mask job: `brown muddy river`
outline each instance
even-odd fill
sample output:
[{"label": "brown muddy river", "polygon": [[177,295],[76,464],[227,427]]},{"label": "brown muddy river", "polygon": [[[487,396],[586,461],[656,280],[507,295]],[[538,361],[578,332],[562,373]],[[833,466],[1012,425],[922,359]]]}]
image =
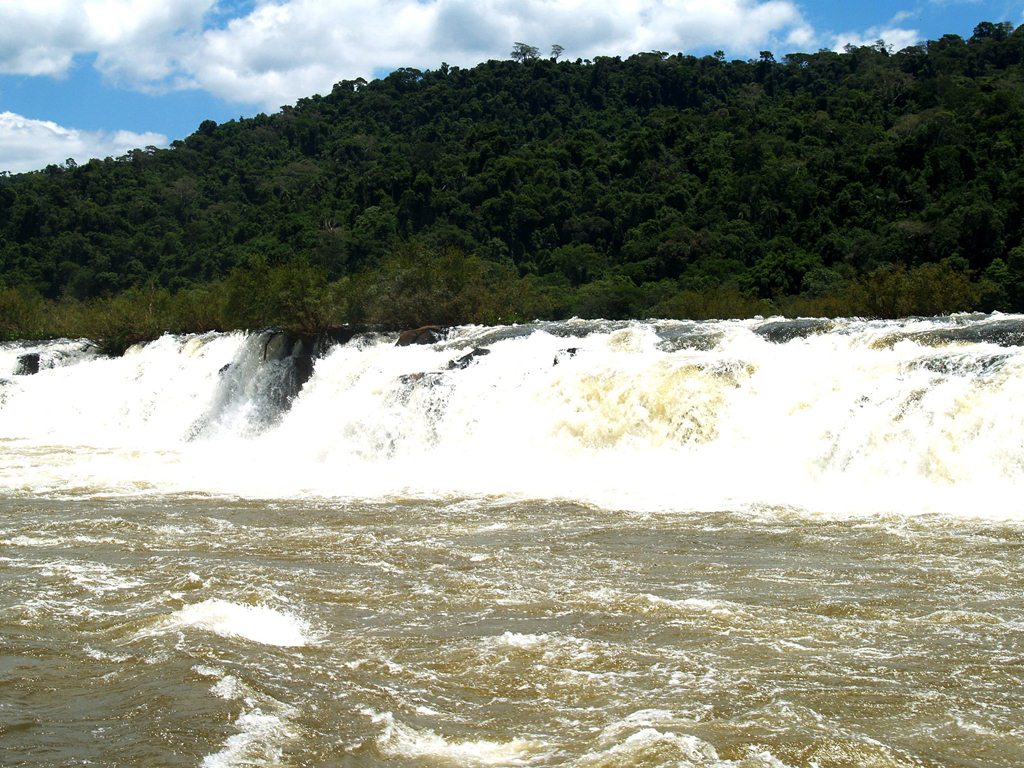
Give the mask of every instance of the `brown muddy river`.
[{"label": "brown muddy river", "polygon": [[744,766],[1017,766],[1024,758],[1024,532],[1019,525],[924,518],[824,519],[778,511],[688,514],[614,512],[565,503],[466,500],[365,503],[236,502],[168,497],[148,500],[5,500],[0,508],[0,742],[4,766]]}]

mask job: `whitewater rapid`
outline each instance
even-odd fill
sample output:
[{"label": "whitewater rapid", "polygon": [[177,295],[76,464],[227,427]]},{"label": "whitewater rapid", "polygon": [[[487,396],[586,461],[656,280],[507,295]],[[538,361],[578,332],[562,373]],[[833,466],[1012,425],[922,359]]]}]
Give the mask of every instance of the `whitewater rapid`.
[{"label": "whitewater rapid", "polygon": [[[811,514],[941,514],[1010,520],[1024,518],[1024,502],[1017,491],[1024,477],[1024,317],[996,314],[886,321],[757,319],[744,321],[572,321],[499,327],[460,326],[435,345],[397,347],[395,334],[364,334],[322,351],[304,384],[290,359],[267,359],[268,332],[167,336],[114,358],[102,357],[88,341],[0,344],[0,494],[86,497],[190,494],[269,499],[489,498],[570,500],[609,509],[694,511],[791,509]],[[38,373],[26,372],[25,356],[36,356]]]}]

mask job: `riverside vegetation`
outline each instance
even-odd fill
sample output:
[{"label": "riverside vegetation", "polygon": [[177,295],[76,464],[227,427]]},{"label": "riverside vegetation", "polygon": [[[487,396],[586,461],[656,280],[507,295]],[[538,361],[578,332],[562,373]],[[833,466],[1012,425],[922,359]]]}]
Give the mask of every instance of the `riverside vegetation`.
[{"label": "riverside vegetation", "polygon": [[953,34],[896,52],[879,44],[742,61],[655,52],[568,62],[518,43],[510,60],[432,70],[400,69],[381,79],[346,81],[277,112],[217,125],[210,120],[168,149],[143,148],[118,157],[0,177],[0,337],[91,336],[114,349],[167,332],[278,326],[307,333],[342,323],[417,325],[570,317],[741,317],[755,314],[897,316],[969,310],[1024,311],[1024,26],[983,21],[967,41]]}]

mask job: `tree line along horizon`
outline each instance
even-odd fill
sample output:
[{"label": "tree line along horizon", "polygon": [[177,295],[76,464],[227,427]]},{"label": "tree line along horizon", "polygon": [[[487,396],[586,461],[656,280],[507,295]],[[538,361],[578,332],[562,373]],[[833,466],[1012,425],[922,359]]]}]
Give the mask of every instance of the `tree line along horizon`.
[{"label": "tree line along horizon", "polygon": [[721,52],[701,57],[656,51],[572,62],[517,42],[508,60],[492,60],[471,68],[399,69],[378,80],[348,80],[269,115],[202,125],[168,149],[138,148],[121,157],[50,166],[38,172],[0,175],[0,338],[83,336],[106,339],[114,347],[163,333],[274,326],[309,332],[345,323],[399,325],[509,322],[570,317],[701,319],[765,314],[892,317],[975,310],[1024,312],[1024,26],[982,21],[968,40],[952,34],[895,52],[883,44],[727,61]]}]

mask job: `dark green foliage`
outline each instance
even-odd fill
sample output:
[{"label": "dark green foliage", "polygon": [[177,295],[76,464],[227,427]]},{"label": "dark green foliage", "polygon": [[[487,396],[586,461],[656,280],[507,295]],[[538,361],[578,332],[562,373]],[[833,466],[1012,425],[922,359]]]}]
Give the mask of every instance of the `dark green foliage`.
[{"label": "dark green foliage", "polygon": [[303,331],[341,322],[485,322],[539,316],[699,316],[784,312],[896,314],[978,309],[1024,310],[1024,29],[983,21],[968,41],[952,35],[893,54],[880,45],[777,57],[767,50],[751,62],[651,53],[573,63],[517,43],[513,61],[491,61],[470,69],[399,70],[378,81],[345,81],[280,112],[218,125],[210,121],[169,150],[135,150],[120,158],[52,166],[41,172],[0,177],[0,287],[0,335],[58,333],[56,300],[87,315],[102,305],[135,336],[173,328],[284,326]]},{"label": "dark green foliage", "polygon": [[222,323],[234,328],[254,329],[273,326],[296,332],[309,333],[340,323],[339,310],[342,305],[337,290],[327,283],[325,270],[310,265],[306,259],[298,257],[289,262],[271,266],[263,259],[254,257],[246,267],[236,267],[224,282],[222,294],[225,302]]},{"label": "dark green foliage", "polygon": [[0,340],[10,340],[20,338],[34,338],[48,335],[45,321],[46,303],[39,295],[27,289],[0,288]]},{"label": "dark green foliage", "polygon": [[411,243],[398,248],[375,269],[356,275],[347,289],[350,319],[384,326],[416,327],[428,324],[505,323],[521,320],[522,291],[512,266],[487,261],[453,246],[436,249]]}]

